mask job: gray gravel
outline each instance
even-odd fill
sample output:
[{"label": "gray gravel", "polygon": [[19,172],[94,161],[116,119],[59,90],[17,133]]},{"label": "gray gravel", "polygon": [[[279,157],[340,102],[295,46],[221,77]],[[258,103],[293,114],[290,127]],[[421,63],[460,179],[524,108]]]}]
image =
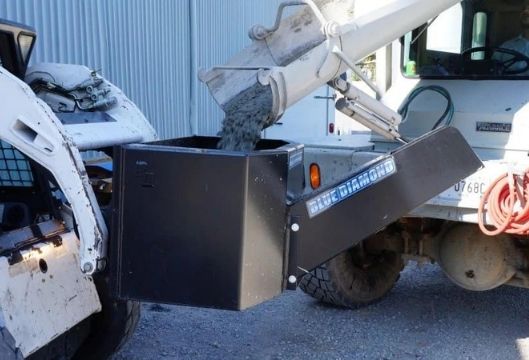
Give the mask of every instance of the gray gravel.
[{"label": "gray gravel", "polygon": [[134,337],[116,357],[115,359],[365,359],[522,359],[516,340],[529,338],[529,290],[506,287],[484,293],[467,292],[450,283],[436,266],[427,265],[420,269],[415,265],[410,265],[403,273],[401,279],[392,293],[378,304],[356,311],[342,310],[320,305],[300,291],[287,293],[272,301],[241,313],[171,306],[144,304],[141,323]]}]

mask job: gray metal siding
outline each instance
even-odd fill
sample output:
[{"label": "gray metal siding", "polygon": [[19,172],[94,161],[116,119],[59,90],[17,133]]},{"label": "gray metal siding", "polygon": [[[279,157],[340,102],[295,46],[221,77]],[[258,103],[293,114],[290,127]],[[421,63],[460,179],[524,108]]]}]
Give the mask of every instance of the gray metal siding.
[{"label": "gray metal siding", "polygon": [[196,81],[196,70],[222,63],[248,43],[247,30],[255,23],[272,23],[279,0],[64,0],[0,0],[0,17],[34,26],[38,33],[38,40],[34,55],[34,62],[58,62],[83,64],[95,69],[99,69],[104,76],[121,88],[144,112],[163,138],[185,136],[193,133],[211,135],[219,131],[222,114],[203,85]]}]

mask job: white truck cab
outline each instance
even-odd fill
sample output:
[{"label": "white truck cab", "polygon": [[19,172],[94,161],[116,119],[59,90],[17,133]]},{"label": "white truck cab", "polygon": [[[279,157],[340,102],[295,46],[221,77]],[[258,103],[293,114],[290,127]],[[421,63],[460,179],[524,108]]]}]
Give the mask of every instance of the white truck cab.
[{"label": "white truck cab", "polygon": [[[522,172],[529,167],[529,144],[526,140],[529,128],[526,118],[529,113],[529,61],[527,50],[523,53],[513,50],[507,41],[520,38],[519,43],[524,44],[521,15],[524,8],[524,2],[490,0],[486,1],[464,1],[441,14],[430,22],[405,35],[391,46],[392,60],[385,65],[392,69],[391,84],[381,101],[395,110],[401,108],[413,90],[434,85],[443,87],[450,95],[454,110],[451,125],[459,129],[485,164],[485,168],[443,193],[415,212],[416,215],[474,223],[478,222],[477,210],[482,196],[491,182],[500,175],[508,171]],[[447,100],[437,92],[426,91],[411,102],[407,118],[399,128],[403,136],[413,138],[429,130],[447,107]],[[376,135],[373,139],[376,148],[383,149],[392,146]]]}]

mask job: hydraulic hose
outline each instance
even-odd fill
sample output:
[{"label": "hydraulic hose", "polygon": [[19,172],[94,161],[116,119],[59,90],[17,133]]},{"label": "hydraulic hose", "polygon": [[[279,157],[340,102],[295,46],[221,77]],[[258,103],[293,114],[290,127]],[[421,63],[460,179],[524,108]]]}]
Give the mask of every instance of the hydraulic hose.
[{"label": "hydraulic hose", "polygon": [[411,103],[422,93],[425,91],[433,91],[438,93],[442,95],[447,101],[447,106],[444,112],[434,125],[432,129],[433,130],[437,129],[441,124],[444,120],[446,126],[449,126],[451,124],[455,111],[453,102],[451,97],[448,91],[444,88],[440,86],[434,85],[419,87],[413,90],[408,97],[408,98],[398,111],[402,117],[404,122],[406,121]]},{"label": "hydraulic hose", "polygon": [[[490,184],[483,196],[478,211],[478,220],[481,231],[486,235],[493,236],[503,233],[518,235],[529,235],[529,169],[522,174],[515,174],[511,172],[503,174]],[[485,226],[485,216],[487,215],[491,224]]]}]

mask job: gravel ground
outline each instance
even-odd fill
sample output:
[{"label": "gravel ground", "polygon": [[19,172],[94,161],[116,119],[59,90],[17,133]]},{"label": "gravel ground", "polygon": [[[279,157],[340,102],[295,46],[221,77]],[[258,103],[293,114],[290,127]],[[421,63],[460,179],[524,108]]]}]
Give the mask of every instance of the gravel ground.
[{"label": "gravel ground", "polygon": [[483,293],[468,292],[455,286],[446,279],[438,267],[429,265],[420,268],[416,265],[409,265],[403,273],[401,279],[391,294],[376,305],[356,311],[340,310],[319,304],[300,291],[288,292],[276,299],[241,313],[171,306],[144,304],[141,322],[135,336],[115,358],[117,359],[359,359],[524,359],[524,349],[529,349],[529,324],[529,290],[506,287]]}]

